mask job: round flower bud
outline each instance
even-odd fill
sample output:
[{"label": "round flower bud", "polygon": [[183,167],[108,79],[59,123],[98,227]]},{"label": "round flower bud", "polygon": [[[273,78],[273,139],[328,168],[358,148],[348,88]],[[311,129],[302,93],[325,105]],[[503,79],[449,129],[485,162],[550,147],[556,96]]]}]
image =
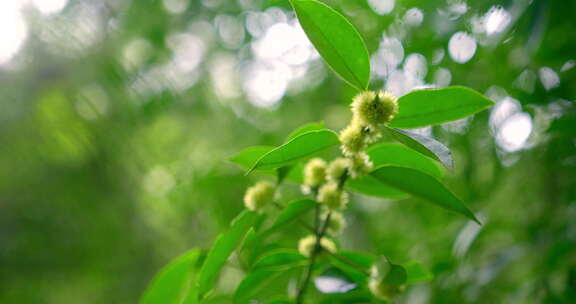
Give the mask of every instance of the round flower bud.
[{"label": "round flower bud", "polygon": [[304,168],[304,184],[311,187],[318,187],[326,181],[326,173],[327,163],[323,159],[317,158],[313,158],[307,162]]},{"label": "round flower bud", "polygon": [[275,186],[272,182],[262,181],[247,189],[244,198],[244,203],[246,208],[253,211],[261,210],[264,207],[273,201],[275,192]]},{"label": "round flower bud", "polygon": [[324,205],[331,210],[341,210],[345,208],[348,202],[348,194],[340,189],[339,188],[337,183],[332,182],[325,184],[319,189],[317,199],[318,202]]},{"label": "round flower bud", "polygon": [[[314,235],[310,235],[299,240],[298,249],[299,253],[307,257],[310,257],[316,245],[317,237]],[[333,253],[336,252],[336,246],[334,242],[328,238],[322,237],[320,240],[320,245],[321,249],[328,251]]]},{"label": "round flower bud", "polygon": [[330,162],[326,171],[327,179],[329,181],[338,183],[346,173],[346,172],[350,167],[351,163],[349,159],[345,158],[338,158]]},{"label": "round flower bud", "polygon": [[363,132],[363,127],[357,121],[353,120],[351,124],[341,131],[339,138],[341,142],[341,149],[344,155],[350,156],[363,151],[366,149],[367,145],[365,134]]},{"label": "round flower bud", "polygon": [[[339,212],[332,212],[330,218],[328,222],[327,231],[330,235],[336,235],[340,234],[347,224],[345,219],[341,213]],[[325,214],[324,219],[326,216]]]},{"label": "round flower bud", "polygon": [[398,112],[398,107],[396,98],[387,92],[381,91],[377,92],[369,91],[365,91],[354,97],[352,104],[352,110],[354,118],[358,119],[361,124],[376,127],[381,124],[390,122]]},{"label": "round flower bud", "polygon": [[351,162],[350,173],[353,178],[355,178],[361,175],[368,173],[372,170],[373,166],[373,164],[370,160],[369,156],[365,153],[360,153],[355,155],[350,158]]},{"label": "round flower bud", "polygon": [[404,289],[404,285],[393,285],[385,284],[383,280],[381,279],[371,277],[368,284],[370,290],[373,295],[378,298],[382,300],[389,301],[401,293]]}]

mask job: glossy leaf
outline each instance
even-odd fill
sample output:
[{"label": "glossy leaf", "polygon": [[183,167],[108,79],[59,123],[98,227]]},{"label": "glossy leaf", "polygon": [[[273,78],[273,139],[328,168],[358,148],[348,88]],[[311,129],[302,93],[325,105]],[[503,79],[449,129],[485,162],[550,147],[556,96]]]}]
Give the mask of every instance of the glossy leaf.
[{"label": "glossy leaf", "polygon": [[[397,165],[417,169],[437,178],[443,177],[444,173],[441,167],[434,161],[423,155],[397,143],[383,143],[370,148],[367,152],[375,168],[385,165]],[[392,186],[383,184],[372,176],[368,175],[364,175],[357,178],[349,180],[346,185],[347,189],[359,193],[371,196],[389,198],[402,198],[410,196],[405,192]]]},{"label": "glossy leaf", "polygon": [[390,127],[401,128],[415,128],[439,124],[464,118],[494,105],[494,102],[477,92],[471,89],[463,87],[445,87],[447,88],[415,90],[403,96],[398,99],[399,109],[399,113],[389,124]]},{"label": "glossy leaf", "polygon": [[366,89],[368,85],[370,76],[370,60],[368,52],[362,37],[354,27],[346,18],[336,11],[328,6],[318,1],[312,0],[290,0],[299,21],[303,29],[312,43],[330,68],[351,85],[360,90]]},{"label": "glossy leaf", "polygon": [[245,210],[233,221],[229,230],[218,237],[215,243],[209,252],[200,272],[198,280],[198,289],[201,296],[212,289],[218,277],[218,274],[230,255],[239,244],[258,218],[258,214],[254,212]]},{"label": "glossy leaf", "polygon": [[390,166],[384,166],[370,173],[370,175],[382,183],[402,190],[415,196],[419,197],[446,209],[459,213],[479,223],[473,213],[451,192],[441,183],[433,177],[418,170],[406,167]]},{"label": "glossy leaf", "polygon": [[286,142],[287,142],[305,133],[307,133],[311,131],[316,131],[324,129],[324,122],[314,122],[316,123],[312,123],[306,124],[300,127],[289,134],[286,140]]},{"label": "glossy leaf", "polygon": [[273,270],[278,271],[296,267],[303,266],[307,265],[307,258],[300,254],[295,250],[284,249],[280,249],[272,252],[259,259],[254,265],[254,269],[259,270],[264,269],[269,270]]},{"label": "glossy leaf", "polygon": [[298,136],[285,144],[274,149],[263,155],[254,165],[249,172],[258,169],[274,169],[291,164],[299,160],[307,157],[315,153],[336,145],[340,143],[338,137],[333,131],[327,130],[320,130],[318,131],[312,131]]},{"label": "glossy leaf", "polygon": [[245,170],[249,170],[261,157],[275,148],[274,146],[251,146],[227,159],[236,164],[240,167]]},{"label": "glossy leaf", "polygon": [[451,171],[453,168],[453,162],[452,155],[449,149],[441,143],[432,138],[404,130],[386,127],[385,130],[390,136],[406,146],[441,163]]},{"label": "glossy leaf", "polygon": [[439,179],[444,176],[444,171],[439,164],[429,158],[424,156],[421,154],[398,143],[383,143],[371,147],[367,152],[375,168],[385,165],[395,165],[407,167],[420,170]]},{"label": "glossy leaf", "polygon": [[171,262],[159,272],[145,292],[140,302],[142,304],[179,304],[183,303],[188,293],[190,288],[194,288],[193,284],[194,272],[200,253],[199,249],[195,249],[185,253]]}]

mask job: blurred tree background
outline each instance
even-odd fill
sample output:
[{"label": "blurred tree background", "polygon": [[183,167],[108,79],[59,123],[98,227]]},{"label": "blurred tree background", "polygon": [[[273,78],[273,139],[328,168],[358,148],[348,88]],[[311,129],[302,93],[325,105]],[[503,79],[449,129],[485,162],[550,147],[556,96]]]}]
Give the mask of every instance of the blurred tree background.
[{"label": "blurred tree background", "polygon": [[[348,106],[354,91],[331,73],[308,42],[286,0],[2,0],[0,8],[0,303],[135,303],[152,277],[167,261],[192,247],[207,248],[242,208],[243,189],[256,180],[225,160],[246,146],[262,144],[277,145],[292,130],[305,122],[322,121],[337,131],[349,121]],[[472,118],[418,131],[441,140],[455,152],[455,171],[449,174],[449,184],[482,219],[482,226],[412,198],[399,201],[354,196],[341,247],[386,255],[397,260],[419,259],[436,274],[434,281],[409,288],[399,303],[572,303],[576,298],[576,29],[574,1],[546,0],[419,1],[413,0],[325,0],[355,24],[368,44],[373,66],[371,88],[383,88],[399,96],[415,88],[465,85],[482,92],[498,103],[495,107]],[[220,283],[223,294],[231,293],[243,274],[229,267]],[[296,237],[284,242],[296,247]]]}]

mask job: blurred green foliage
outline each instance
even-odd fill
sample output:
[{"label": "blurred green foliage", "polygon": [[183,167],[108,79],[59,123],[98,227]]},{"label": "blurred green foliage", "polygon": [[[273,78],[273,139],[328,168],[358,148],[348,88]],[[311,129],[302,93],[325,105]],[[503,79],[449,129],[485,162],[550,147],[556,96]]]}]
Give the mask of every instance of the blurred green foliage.
[{"label": "blurred green foliage", "polygon": [[[327,126],[338,131],[349,120],[347,107],[354,92],[300,44],[279,55],[274,48],[299,39],[288,1],[240,0],[165,1],[69,0],[59,13],[44,14],[28,1],[19,9],[27,25],[27,39],[17,54],[0,68],[0,303],[136,303],[154,274],[171,259],[194,247],[208,248],[241,209],[244,189],[259,177],[245,174],[225,159],[251,145],[279,145],[293,129],[307,122],[324,120]],[[485,223],[480,228],[465,219],[411,198],[399,201],[353,196],[348,219],[349,225],[340,241],[342,248],[385,254],[393,261],[421,260],[436,276],[432,282],[413,286],[398,300],[402,303],[571,303],[576,297],[576,86],[574,14],[576,2],[535,0],[485,1],[324,1],[345,15],[358,27],[373,57],[372,87],[403,91],[420,86],[445,84],[447,70],[452,84],[473,87],[499,103],[492,111],[476,115],[472,120],[424,129],[453,150],[456,170],[447,176],[451,187]],[[462,30],[475,40],[476,51],[468,62],[458,63],[449,47],[452,36]],[[243,273],[229,266],[220,281],[222,296],[213,303],[227,303]],[[294,248],[304,229],[295,229],[277,241],[279,245]],[[500,4],[508,14],[499,14],[488,34],[485,15]],[[411,53],[424,56],[424,66],[408,64]],[[377,53],[397,54],[399,42],[402,56],[378,57]],[[292,197],[299,190],[294,184],[284,195]],[[275,33],[270,30],[276,23],[288,24]]]}]

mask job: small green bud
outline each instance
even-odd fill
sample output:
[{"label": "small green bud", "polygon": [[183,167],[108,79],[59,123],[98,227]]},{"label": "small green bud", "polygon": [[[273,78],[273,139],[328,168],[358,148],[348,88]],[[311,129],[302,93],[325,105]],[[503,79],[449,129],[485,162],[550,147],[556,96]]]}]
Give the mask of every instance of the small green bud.
[{"label": "small green bud", "polygon": [[380,124],[384,124],[390,122],[398,112],[398,106],[396,98],[388,92],[381,91],[377,92],[371,91],[365,91],[354,97],[352,104],[352,111],[355,119],[358,119],[361,125],[371,126],[377,128]]},{"label": "small green bud", "polygon": [[328,183],[323,185],[319,190],[317,198],[318,202],[324,205],[331,210],[341,210],[345,208],[348,202],[348,194],[340,189],[337,183],[333,182]]},{"label": "small green bud", "polygon": [[[314,235],[310,235],[299,240],[298,249],[299,253],[307,257],[310,257],[316,245],[317,237]],[[321,249],[328,251],[333,253],[336,252],[336,246],[334,242],[328,238],[322,237],[320,240],[320,245]]]},{"label": "small green bud", "polygon": [[351,164],[350,173],[353,178],[355,178],[361,175],[368,173],[372,170],[373,166],[373,164],[370,160],[369,156],[365,153],[359,153],[355,155],[354,155],[350,158],[351,162]]},{"label": "small green bud", "polygon": [[323,159],[317,158],[313,158],[307,162],[304,168],[304,184],[311,187],[318,187],[326,181],[326,175],[327,163]]},{"label": "small green bud", "polygon": [[257,211],[261,209],[272,202],[274,198],[275,190],[275,186],[273,183],[266,181],[262,181],[247,189],[244,198],[244,203],[246,208],[253,211]]},{"label": "small green bud", "polygon": [[382,300],[389,301],[395,297],[402,293],[405,287],[404,285],[391,285],[387,284],[381,279],[371,277],[368,284],[370,290],[373,295],[378,298]]},{"label": "small green bud", "polygon": [[[347,223],[343,215],[339,212],[331,212],[330,218],[328,222],[327,231],[330,235],[336,235],[340,234],[345,227],[346,227]],[[325,214],[323,218],[327,218]]]},{"label": "small green bud", "polygon": [[344,155],[350,156],[363,151],[367,148],[367,143],[365,135],[363,131],[363,127],[355,119],[347,127],[340,132],[339,138],[341,142],[341,149]]},{"label": "small green bud", "polygon": [[338,183],[346,173],[346,171],[350,168],[351,164],[350,160],[346,158],[338,158],[330,162],[326,171],[327,180],[329,181]]}]

